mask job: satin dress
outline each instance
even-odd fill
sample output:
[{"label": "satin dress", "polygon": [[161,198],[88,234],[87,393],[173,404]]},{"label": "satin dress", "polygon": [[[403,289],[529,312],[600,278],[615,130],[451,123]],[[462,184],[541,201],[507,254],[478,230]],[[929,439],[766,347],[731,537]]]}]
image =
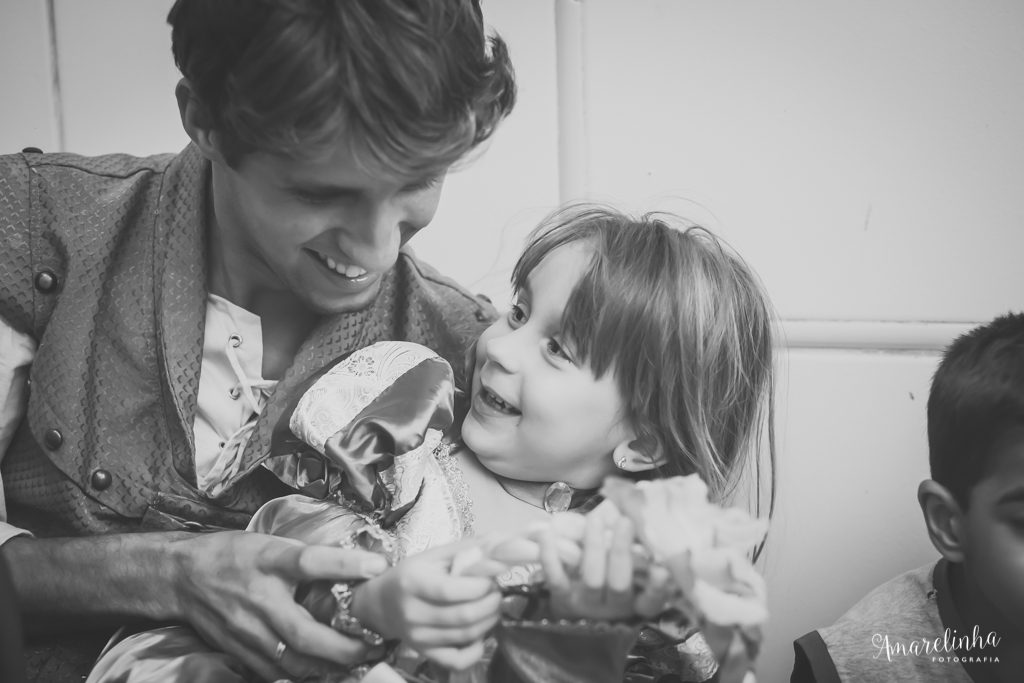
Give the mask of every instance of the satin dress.
[{"label": "satin dress", "polygon": [[[474,534],[474,514],[463,463],[467,453],[453,432],[456,394],[450,365],[429,349],[409,342],[382,342],[352,353],[301,387],[282,418],[272,440],[272,456],[265,465],[298,493],[267,502],[252,518],[248,530],[297,539],[307,543],[365,548],[386,555],[391,562]],[[641,624],[555,621],[522,617],[521,597],[538,578],[534,567],[511,567],[498,581],[508,592],[506,615],[488,643],[488,655],[473,671],[450,675],[401,645],[366,680],[381,680],[381,666],[400,680],[437,682],[468,681],[539,683],[553,680],[587,682],[652,681],[669,671],[691,682],[708,680],[716,669],[714,658],[698,633],[676,628],[647,629]],[[254,680],[239,662],[210,648],[188,627],[174,626],[128,635],[102,655],[86,683],[131,683],[137,681],[237,682]],[[296,599],[320,621],[330,624],[338,608],[331,581],[301,586]],[[329,683],[360,681],[366,667],[309,679]]]}]

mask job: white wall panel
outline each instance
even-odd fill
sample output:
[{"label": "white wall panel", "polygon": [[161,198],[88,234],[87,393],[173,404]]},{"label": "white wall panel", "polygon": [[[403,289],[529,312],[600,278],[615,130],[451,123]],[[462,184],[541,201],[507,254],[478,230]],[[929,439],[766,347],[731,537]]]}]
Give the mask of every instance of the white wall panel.
[{"label": "white wall panel", "polygon": [[434,223],[412,242],[420,257],[477,292],[485,294],[502,308],[510,299],[509,276],[528,232],[558,201],[558,127],[554,0],[490,0],[482,3],[485,18],[507,42],[517,75],[519,100],[510,117],[502,124],[484,150],[462,170],[450,174]]},{"label": "white wall panel", "polygon": [[904,320],[977,320],[1021,305],[1024,277],[1018,258],[1024,243],[1024,51],[1024,5],[1008,0],[988,2],[712,3],[676,0],[585,0],[583,6],[585,89],[590,163],[586,185],[593,196],[643,204],[654,202],[671,205],[725,234],[759,269],[785,317]]},{"label": "white wall panel", "polygon": [[0,99],[0,153],[16,152],[27,146],[33,146],[52,152],[58,143],[52,82],[51,49],[46,4],[38,0],[4,0],[0,5]]},{"label": "white wall panel", "polygon": [[770,619],[757,679],[769,683],[788,680],[793,662],[792,641],[812,629],[832,623],[870,589],[899,573],[938,558],[928,539],[916,497],[917,484],[928,477],[926,407],[929,385],[939,356],[932,354],[843,352],[814,350],[789,351],[782,363],[778,393],[778,504],[766,551],[765,572],[768,584]]},{"label": "white wall panel", "polygon": [[173,89],[180,76],[174,65],[170,47],[170,26],[165,22],[171,0],[88,0],[55,0],[55,10],[66,151],[87,154],[125,152],[140,155],[179,151],[189,141],[181,128]]}]

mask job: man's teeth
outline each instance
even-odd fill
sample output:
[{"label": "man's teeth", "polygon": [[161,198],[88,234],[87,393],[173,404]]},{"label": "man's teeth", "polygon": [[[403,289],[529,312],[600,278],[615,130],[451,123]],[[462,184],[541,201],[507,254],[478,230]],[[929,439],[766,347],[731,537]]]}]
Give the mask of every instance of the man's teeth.
[{"label": "man's teeth", "polygon": [[320,260],[337,273],[351,279],[358,279],[368,274],[368,271],[355,265],[349,265],[336,262],[333,258],[318,254]]}]

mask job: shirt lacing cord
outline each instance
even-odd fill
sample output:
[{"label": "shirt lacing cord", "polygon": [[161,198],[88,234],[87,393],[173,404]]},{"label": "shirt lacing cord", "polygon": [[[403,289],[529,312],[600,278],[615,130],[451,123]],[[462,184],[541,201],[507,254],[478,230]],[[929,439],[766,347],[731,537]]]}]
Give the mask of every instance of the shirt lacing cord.
[{"label": "shirt lacing cord", "polygon": [[252,411],[245,423],[231,434],[224,442],[213,466],[206,479],[213,483],[204,493],[209,497],[217,497],[227,488],[241,467],[243,451],[256,426],[257,420],[272,390],[277,384],[277,380],[267,380],[260,378],[251,378],[245,373],[235,349],[241,344],[241,337],[232,334],[225,346],[225,354],[237,380],[237,384],[229,392],[233,399],[241,397],[247,402]]}]

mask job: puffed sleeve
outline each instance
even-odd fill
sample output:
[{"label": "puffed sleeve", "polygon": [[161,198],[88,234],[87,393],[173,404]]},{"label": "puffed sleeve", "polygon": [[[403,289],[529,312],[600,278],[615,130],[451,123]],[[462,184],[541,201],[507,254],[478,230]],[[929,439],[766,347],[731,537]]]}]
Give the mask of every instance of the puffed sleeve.
[{"label": "puffed sleeve", "polygon": [[380,342],[350,354],[304,386],[282,418],[272,440],[272,456],[266,464],[283,482],[316,499],[342,500],[362,513],[374,514],[387,528],[416,500],[422,482],[424,463],[441,440],[442,433],[452,424],[454,388],[452,369],[447,362],[431,350],[412,342]]}]

